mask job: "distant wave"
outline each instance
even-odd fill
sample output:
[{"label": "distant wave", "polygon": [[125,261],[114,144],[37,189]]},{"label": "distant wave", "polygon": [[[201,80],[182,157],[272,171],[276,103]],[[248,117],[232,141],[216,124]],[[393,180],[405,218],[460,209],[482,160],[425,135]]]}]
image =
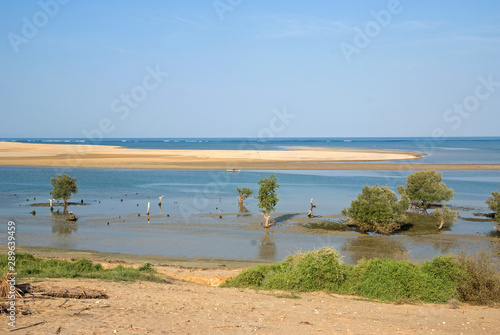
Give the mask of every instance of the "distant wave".
[{"label": "distant wave", "polygon": [[453,151],[460,150],[476,150],[478,149],[472,148],[457,148],[441,147],[436,147],[436,149],[447,150]]}]

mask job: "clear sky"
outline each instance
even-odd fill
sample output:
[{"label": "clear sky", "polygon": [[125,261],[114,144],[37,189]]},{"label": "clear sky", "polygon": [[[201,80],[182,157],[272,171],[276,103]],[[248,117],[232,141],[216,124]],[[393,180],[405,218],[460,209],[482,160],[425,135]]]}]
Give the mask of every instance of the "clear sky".
[{"label": "clear sky", "polygon": [[282,137],[421,136],[500,136],[500,1],[420,0],[382,1],[186,0],[116,1],[41,0],[41,1],[0,1],[0,137],[239,137],[277,136]]}]

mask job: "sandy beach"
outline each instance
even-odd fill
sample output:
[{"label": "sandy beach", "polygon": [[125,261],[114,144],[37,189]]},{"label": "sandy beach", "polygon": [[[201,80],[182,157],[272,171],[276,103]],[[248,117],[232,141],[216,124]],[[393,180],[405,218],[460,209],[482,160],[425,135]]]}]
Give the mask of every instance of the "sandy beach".
[{"label": "sandy beach", "polygon": [[[0,165],[17,166],[25,166],[99,168],[165,169],[207,169],[288,170],[416,170],[426,169],[455,170],[500,170],[500,165],[490,164],[418,164],[417,160],[424,155],[420,153],[388,150],[377,150],[361,149],[292,147],[287,150],[277,151],[265,150],[261,151],[253,150],[175,150],[133,149],[114,146],[90,145],[42,144],[8,142],[0,142]],[[401,160],[405,160],[405,163],[397,163]]]},{"label": "sandy beach", "polygon": [[132,149],[115,146],[93,145],[34,144],[0,142],[0,158],[2,165],[75,167],[94,168],[154,168],[169,169],[173,168],[192,169],[264,169],[271,168],[282,169],[289,168],[289,164],[295,165],[299,164],[307,168],[312,164],[318,163],[376,161],[407,160],[420,158],[421,154],[416,153],[384,150],[341,149],[327,148],[306,148],[296,147],[281,151],[235,150],[176,150]]},{"label": "sandy beach", "polygon": [[[279,291],[262,291],[216,287],[222,280],[239,272],[241,267],[251,266],[238,261],[188,260],[148,257],[156,269],[164,279],[166,283],[136,282],[112,282],[89,279],[59,279],[37,280],[33,285],[63,288],[79,288],[85,290],[97,290],[106,294],[108,299],[23,298],[16,301],[26,315],[19,315],[16,326],[18,334],[171,334],[224,334],[245,333],[268,334],[308,334],[312,333],[339,334],[349,333],[358,334],[427,334],[431,333],[448,334],[494,334],[500,326],[497,307],[475,306],[460,304],[392,304],[369,301],[356,297],[335,295],[323,292],[291,294]],[[66,258],[85,257],[102,262],[104,266],[139,266],[143,260],[140,256],[96,253],[81,251],[68,251]],[[27,248],[28,251],[40,256],[61,258],[55,250]],[[0,325],[0,333],[12,330],[5,320]]]}]

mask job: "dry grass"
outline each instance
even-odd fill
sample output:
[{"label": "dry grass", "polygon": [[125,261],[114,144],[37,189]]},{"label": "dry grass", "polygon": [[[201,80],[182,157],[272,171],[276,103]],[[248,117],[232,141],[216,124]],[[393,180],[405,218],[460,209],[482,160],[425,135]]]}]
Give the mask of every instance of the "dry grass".
[{"label": "dry grass", "polygon": [[[4,298],[8,297],[11,293],[11,285],[10,281],[14,276],[14,274],[10,272],[6,272],[2,277],[0,281],[0,298]],[[14,290],[16,297],[21,297],[20,291],[16,286]]]}]

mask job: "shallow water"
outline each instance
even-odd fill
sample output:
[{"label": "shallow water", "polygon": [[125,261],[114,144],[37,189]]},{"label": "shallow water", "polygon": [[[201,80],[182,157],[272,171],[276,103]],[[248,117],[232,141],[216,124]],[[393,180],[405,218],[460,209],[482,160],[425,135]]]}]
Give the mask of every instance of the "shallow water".
[{"label": "shallow water", "polygon": [[[272,173],[264,171],[244,171],[240,173],[188,170],[140,170],[72,169],[70,174],[78,179],[79,193],[70,200],[77,202],[83,199],[87,205],[69,207],[79,218],[78,222],[69,224],[46,207],[31,207],[33,203],[48,202],[51,178],[57,171],[51,168],[15,167],[0,167],[0,220],[5,223],[1,225],[0,240],[6,241],[6,222],[15,219],[17,226],[17,241],[19,245],[44,246],[72,249],[86,249],[109,252],[171,256],[279,260],[299,250],[309,250],[324,246],[336,247],[349,263],[364,257],[377,256],[405,257],[415,260],[429,259],[435,254],[460,251],[463,247],[469,251],[480,249],[497,250],[499,246],[484,236],[495,231],[492,222],[472,222],[461,219],[448,230],[439,235],[413,236],[398,235],[385,237],[354,234],[335,235],[299,232],[288,228],[293,226],[294,216],[303,216],[309,209],[309,200],[314,198],[316,216],[337,214],[354,200],[364,185],[385,184],[395,190],[397,185],[402,184],[411,171],[275,171],[280,187],[277,211],[274,215],[279,224],[274,229],[264,230],[259,224],[262,220],[255,199],[251,198],[244,202],[249,214],[237,216],[238,206],[236,188],[245,186],[257,191],[257,180]],[[455,197],[448,205],[461,207],[461,218],[473,217],[474,212],[489,212],[484,202],[500,182],[500,171],[444,171],[443,180],[455,190]],[[151,203],[150,224],[145,214],[148,201]],[[161,208],[157,204],[160,195],[164,195]],[[29,214],[34,208],[37,214],[33,216]]]}]

